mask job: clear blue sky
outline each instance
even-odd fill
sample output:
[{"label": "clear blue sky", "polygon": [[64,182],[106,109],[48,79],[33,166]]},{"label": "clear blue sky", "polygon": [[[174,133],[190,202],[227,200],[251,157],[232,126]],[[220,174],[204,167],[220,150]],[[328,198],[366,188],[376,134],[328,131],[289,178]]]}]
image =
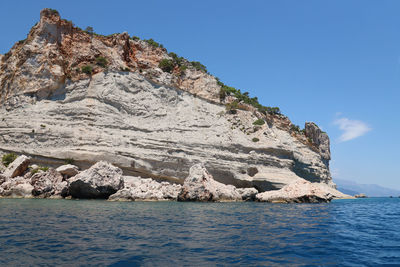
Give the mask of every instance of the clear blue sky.
[{"label": "clear blue sky", "polygon": [[227,84],[249,92],[253,96],[258,96],[261,103],[270,106],[278,106],[294,123],[303,127],[305,121],[314,121],[328,133],[331,139],[332,160],[331,167],[334,177],[364,183],[375,183],[400,190],[399,152],[400,114],[398,103],[400,99],[400,1],[337,0],[333,1],[310,0],[274,1],[171,1],[47,1],[43,0],[29,1],[2,1],[2,14],[0,18],[0,53],[6,53],[15,42],[25,38],[30,28],[38,21],[40,9],[47,7],[57,9],[63,18],[70,20],[82,28],[92,26],[96,32],[103,34],[126,31],[142,38],[152,38],[161,43],[169,50],[189,59],[200,61],[215,75]]}]

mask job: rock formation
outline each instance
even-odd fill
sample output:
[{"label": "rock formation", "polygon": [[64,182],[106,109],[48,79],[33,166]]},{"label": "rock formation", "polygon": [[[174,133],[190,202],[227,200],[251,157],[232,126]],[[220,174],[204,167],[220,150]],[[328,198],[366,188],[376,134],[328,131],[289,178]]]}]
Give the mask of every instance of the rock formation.
[{"label": "rock formation", "polygon": [[307,181],[303,179],[299,179],[299,180],[291,184],[284,186],[282,189],[260,193],[256,195],[256,199],[261,202],[284,203],[312,203],[329,202],[333,197],[333,195],[326,191],[317,184]]},{"label": "rock formation", "polygon": [[[31,157],[33,163],[56,165],[68,158],[73,158],[77,166],[84,169],[99,161],[105,160],[121,168],[126,175],[183,183],[190,167],[198,163],[203,163],[218,182],[239,187],[254,187],[261,191],[279,189],[302,178],[312,182],[324,183],[334,187],[329,170],[329,137],[314,124],[306,124],[305,133],[293,130],[293,126],[288,118],[275,112],[263,111],[224,90],[224,85],[196,64],[167,53],[166,49],[147,41],[132,38],[126,33],[104,36],[84,31],[76,27],[69,21],[61,19],[57,11],[45,9],[40,13],[40,21],[30,30],[28,38],[15,44],[10,51],[1,57],[0,66],[0,150],[19,153],[23,152]],[[121,189],[122,172],[110,170],[110,176],[116,179],[113,186],[104,188],[99,184],[93,184],[90,175],[80,173],[69,181],[70,194],[75,197],[100,197],[105,198]],[[219,198],[240,199],[240,194],[235,190],[230,196],[222,194]],[[159,64],[164,60],[175,63],[168,71]],[[136,197],[136,192],[126,194]]]},{"label": "rock formation", "polygon": [[24,155],[20,156],[16,159],[8,166],[3,175],[6,177],[11,178],[13,178],[22,175],[28,167],[28,166],[30,162],[30,158]]},{"label": "rock formation", "polygon": [[363,193],[361,193],[354,196],[356,198],[367,198],[367,195]]},{"label": "rock formation", "polygon": [[181,185],[175,184],[171,184],[167,182],[163,182],[159,183],[150,178],[144,179],[138,177],[124,176],[124,187],[114,194],[109,197],[109,200],[114,201],[118,201],[153,200],[176,200],[179,193],[181,189]]},{"label": "rock formation", "polygon": [[56,195],[61,194],[60,189],[58,189],[58,185],[63,182],[63,178],[61,174],[57,171],[53,169],[49,169],[48,171],[44,172],[39,172],[33,175],[30,180],[31,180],[30,183],[33,187],[32,194],[34,196],[49,197],[56,194]]},{"label": "rock formation", "polygon": [[111,195],[115,193],[123,187],[124,182],[122,176],[122,171],[121,169],[103,161],[97,163],[87,170],[84,171],[69,179],[68,182],[68,192],[72,197],[77,198],[83,198],[94,199],[98,198],[107,199]]},{"label": "rock formation", "polygon": [[226,185],[218,182],[214,180],[212,176],[206,169],[202,164],[196,164],[190,168],[189,175],[185,180],[184,184],[178,196],[178,201],[239,201],[243,199],[253,199],[252,192],[254,196],[256,189],[247,189],[249,190],[242,189],[238,192],[237,188],[231,185]]},{"label": "rock formation", "polygon": [[305,125],[305,133],[306,137],[310,138],[313,144],[316,144],[323,159],[327,161],[331,160],[330,147],[330,141],[328,135],[319,128],[315,123],[311,122],[306,122]]},{"label": "rock formation", "polygon": [[31,198],[32,196],[32,191],[34,188],[29,182],[29,180],[28,180],[23,177],[14,177],[16,178],[11,178],[7,181],[1,184],[0,191],[0,196],[7,197],[11,197],[15,198],[16,197],[27,198]]},{"label": "rock formation", "polygon": [[63,165],[57,168],[56,170],[67,178],[72,177],[78,174],[79,172],[79,168],[77,166],[69,164],[65,165]]},{"label": "rock formation", "polygon": [[[196,164],[191,167],[189,173],[183,185],[166,182],[158,182],[150,178],[144,179],[140,177],[122,176],[122,170],[109,163],[102,161],[95,164],[88,169],[78,173],[72,177],[57,171],[76,168],[61,166],[56,169],[40,167],[33,165],[26,169],[20,176],[14,177],[0,175],[0,197],[47,198],[63,198],[67,197],[95,199],[100,198],[112,201],[156,201],[167,200],[212,202],[233,201],[257,201],[286,203],[301,202],[328,202],[334,197],[343,198],[347,196],[339,192],[325,183],[312,183],[300,178],[295,182],[280,189],[259,194],[255,188],[238,188],[215,181],[212,176],[202,164]],[[9,166],[17,166],[25,156],[20,156]]]}]

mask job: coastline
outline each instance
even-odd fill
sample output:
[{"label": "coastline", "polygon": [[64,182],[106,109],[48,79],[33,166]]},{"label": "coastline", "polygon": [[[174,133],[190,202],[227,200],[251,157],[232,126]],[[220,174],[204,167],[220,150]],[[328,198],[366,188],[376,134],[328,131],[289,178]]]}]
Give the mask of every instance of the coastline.
[{"label": "coastline", "polygon": [[312,183],[300,178],[278,190],[260,192],[255,188],[238,188],[232,185],[227,185],[216,181],[203,164],[196,164],[191,167],[188,175],[182,185],[165,181],[159,182],[152,179],[130,176],[124,176],[121,169],[103,161],[97,163],[85,170],[81,171],[75,166],[71,164],[60,166],[56,169],[31,165],[29,157],[21,155],[12,160],[1,175],[0,188],[0,197],[7,198],[38,198],[61,199],[104,199],[110,201],[143,201],[147,202],[160,201],[183,201],[206,202],[242,202],[246,201],[278,203],[314,203],[329,202],[334,198],[350,197],[323,183]]}]

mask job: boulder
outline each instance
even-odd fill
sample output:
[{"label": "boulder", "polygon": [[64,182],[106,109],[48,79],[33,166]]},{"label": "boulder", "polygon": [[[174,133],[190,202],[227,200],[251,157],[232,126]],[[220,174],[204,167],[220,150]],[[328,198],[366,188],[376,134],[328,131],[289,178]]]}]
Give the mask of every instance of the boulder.
[{"label": "boulder", "polygon": [[28,167],[30,162],[30,158],[24,155],[22,155],[18,157],[11,163],[10,164],[4,172],[3,175],[9,178],[12,178],[23,175],[26,170]]},{"label": "boulder", "polygon": [[257,189],[253,188],[237,188],[237,192],[241,195],[243,201],[254,201],[256,199],[256,195],[259,193]]},{"label": "boulder", "polygon": [[333,197],[334,196],[325,190],[318,184],[310,182],[300,178],[296,181],[290,184],[285,186],[279,190],[269,191],[257,194],[255,199],[262,202],[281,203],[311,203],[330,202]]},{"label": "boulder", "polygon": [[17,185],[10,190],[10,195],[8,196],[15,198],[30,198],[32,197],[32,193],[33,187],[31,184],[27,183],[23,183]]},{"label": "boulder", "polygon": [[361,193],[354,196],[356,198],[367,198],[367,195],[363,193]]},{"label": "boulder", "polygon": [[51,195],[50,198],[64,198],[68,196],[69,195],[68,188],[68,183],[67,181],[63,181],[54,185],[54,194]]},{"label": "boulder", "polygon": [[33,175],[30,180],[31,184],[34,188],[32,191],[33,196],[49,197],[55,194],[56,188],[56,186],[62,182],[63,178],[61,174],[57,171],[52,168],[45,172],[39,172]]},{"label": "boulder", "polygon": [[67,178],[72,177],[78,174],[79,172],[79,171],[78,167],[74,165],[69,164],[67,165],[63,165],[57,168],[56,170],[60,173]]},{"label": "boulder", "polygon": [[2,184],[1,183],[0,190],[0,195],[4,197],[11,197],[28,198],[32,197],[32,193],[33,187],[29,182],[30,181],[23,178],[25,177],[16,177],[10,179]]},{"label": "boulder", "polygon": [[68,182],[68,190],[70,195],[75,198],[97,199],[98,198],[107,199],[110,195],[114,194],[123,187],[124,183],[122,175],[122,171],[120,168],[116,167],[109,163],[102,161],[98,162],[88,169],[69,179]]},{"label": "boulder", "polygon": [[202,164],[196,164],[190,168],[189,175],[185,180],[184,184],[178,196],[177,200],[180,201],[238,201],[242,200],[242,196],[233,185],[226,185],[218,182],[214,180],[212,176],[206,169]]},{"label": "boulder", "polygon": [[162,182],[160,183],[149,178],[145,179],[138,177],[124,176],[124,188],[118,191],[114,194],[109,197],[109,200],[114,201],[123,201],[146,200],[176,200],[182,186],[175,184],[171,184],[167,182]]}]

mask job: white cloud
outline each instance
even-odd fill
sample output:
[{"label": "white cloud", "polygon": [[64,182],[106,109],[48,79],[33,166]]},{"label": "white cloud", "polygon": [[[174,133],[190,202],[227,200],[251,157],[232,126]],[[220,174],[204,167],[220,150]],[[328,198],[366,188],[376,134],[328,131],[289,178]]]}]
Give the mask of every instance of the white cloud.
[{"label": "white cloud", "polygon": [[339,129],[343,131],[342,135],[339,137],[339,141],[342,142],[348,141],[354,139],[363,135],[372,130],[367,124],[361,121],[357,120],[352,120],[342,117],[344,118],[335,119],[334,124],[339,126]]}]

